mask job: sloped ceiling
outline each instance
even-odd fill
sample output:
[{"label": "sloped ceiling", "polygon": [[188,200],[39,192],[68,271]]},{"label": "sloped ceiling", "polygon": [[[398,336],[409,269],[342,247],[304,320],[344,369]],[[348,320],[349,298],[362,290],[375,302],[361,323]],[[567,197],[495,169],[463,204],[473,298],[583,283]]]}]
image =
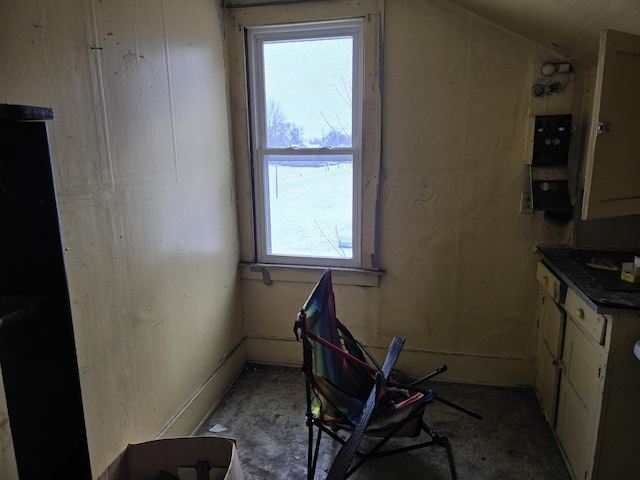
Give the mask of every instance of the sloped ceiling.
[{"label": "sloped ceiling", "polygon": [[550,49],[587,68],[596,65],[601,30],[610,29],[640,35],[640,0],[450,0],[454,3],[494,23]]}]

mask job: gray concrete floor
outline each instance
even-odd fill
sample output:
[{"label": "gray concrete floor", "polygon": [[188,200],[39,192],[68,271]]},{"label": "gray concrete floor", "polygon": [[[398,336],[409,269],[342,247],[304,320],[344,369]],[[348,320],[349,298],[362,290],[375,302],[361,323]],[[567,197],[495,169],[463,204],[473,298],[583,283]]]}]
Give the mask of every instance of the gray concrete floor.
[{"label": "gray concrete floor", "polygon": [[[540,412],[537,400],[531,389],[481,386],[431,381],[426,386],[445,399],[458,404],[483,416],[483,420],[477,420],[436,401],[427,407],[424,421],[440,434],[448,437],[451,442],[459,480],[571,480],[550,429]],[[232,385],[220,404],[206,421],[197,435],[214,435],[235,439],[246,480],[289,479],[306,479],[307,445],[307,428],[305,424],[305,406],[304,379],[298,369],[250,364]],[[368,462],[349,478],[356,480],[413,478],[443,480],[450,478],[445,452],[440,447],[431,447]],[[340,446],[324,435],[315,479],[324,478]],[[215,434],[208,430],[215,425],[226,427],[226,431]],[[396,444],[411,443],[415,439],[397,439]],[[446,377],[446,372],[438,378]]]}]

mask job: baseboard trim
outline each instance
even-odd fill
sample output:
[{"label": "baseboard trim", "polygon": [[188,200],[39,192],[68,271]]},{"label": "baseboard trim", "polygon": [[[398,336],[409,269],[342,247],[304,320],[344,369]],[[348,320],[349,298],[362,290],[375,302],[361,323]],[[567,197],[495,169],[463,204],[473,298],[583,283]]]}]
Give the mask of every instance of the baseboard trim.
[{"label": "baseboard trim", "polygon": [[155,439],[195,435],[221,400],[229,387],[241,372],[246,363],[246,342],[244,338],[221,362],[208,378],[193,394],[188,400],[156,435]]},{"label": "baseboard trim", "polygon": [[[423,376],[441,366],[447,364],[448,370],[433,380],[498,386],[533,386],[535,382],[536,366],[533,358],[527,359],[428,351],[405,347],[396,365],[398,369],[411,376],[418,377]],[[300,366],[302,361],[302,344],[294,340],[259,338],[247,338],[247,361],[257,363],[288,366]],[[379,361],[383,361],[388,349],[372,347],[370,351]]]}]

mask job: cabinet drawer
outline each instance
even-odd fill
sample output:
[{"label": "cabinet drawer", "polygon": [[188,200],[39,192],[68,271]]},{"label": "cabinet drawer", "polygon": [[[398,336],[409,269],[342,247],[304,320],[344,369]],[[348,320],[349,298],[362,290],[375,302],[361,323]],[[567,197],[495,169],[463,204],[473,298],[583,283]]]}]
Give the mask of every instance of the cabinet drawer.
[{"label": "cabinet drawer", "polygon": [[589,307],[585,301],[580,298],[574,290],[570,289],[567,292],[564,307],[567,313],[572,316],[578,325],[591,337],[599,344],[603,345],[606,331],[607,319],[605,316],[597,313]]},{"label": "cabinet drawer", "polygon": [[542,262],[538,262],[536,277],[538,281],[542,286],[553,298],[558,303],[564,303],[567,289],[566,285],[559,280]]}]

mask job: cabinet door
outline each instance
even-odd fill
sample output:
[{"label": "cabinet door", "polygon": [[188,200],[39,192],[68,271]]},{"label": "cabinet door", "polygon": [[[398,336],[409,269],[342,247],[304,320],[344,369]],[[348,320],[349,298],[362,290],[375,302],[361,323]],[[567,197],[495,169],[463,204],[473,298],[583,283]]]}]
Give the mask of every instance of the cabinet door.
[{"label": "cabinet door", "polygon": [[584,194],[582,209],[582,220],[640,214],[640,163],[637,156],[640,151],[640,124],[637,119],[640,108],[640,96],[637,89],[640,84],[640,36],[607,30],[601,36],[592,116],[587,151]]},{"label": "cabinet door", "polygon": [[551,296],[542,290],[539,312],[539,327],[537,350],[537,362],[536,391],[546,418],[552,427],[555,425],[559,382],[560,376],[559,367],[565,319],[564,311],[554,302]]},{"label": "cabinet door", "polygon": [[563,370],[560,386],[556,432],[575,478],[587,480],[591,479],[602,397],[603,384],[606,367],[606,350],[590,338],[577,326],[569,315],[567,319],[562,360]]}]

